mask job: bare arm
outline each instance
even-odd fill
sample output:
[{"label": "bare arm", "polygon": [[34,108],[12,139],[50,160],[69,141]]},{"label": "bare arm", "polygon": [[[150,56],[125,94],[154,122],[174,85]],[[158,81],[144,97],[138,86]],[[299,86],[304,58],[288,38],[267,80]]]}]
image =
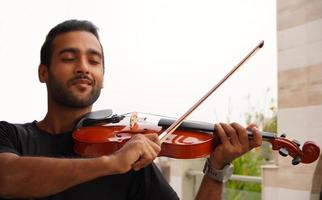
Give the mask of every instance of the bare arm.
[{"label": "bare arm", "polygon": [[16,197],[20,198],[33,197],[38,197],[51,195],[57,193],[75,185],[95,178],[101,176],[115,173],[112,167],[111,162],[112,157],[105,157],[86,159],[60,159],[41,157],[20,157],[11,153],[0,153],[0,195],[4,197],[11,198]]},{"label": "bare arm", "polygon": [[[216,125],[216,132],[221,140],[221,144],[215,148],[213,152],[210,156],[211,163],[212,167],[219,170],[224,168],[224,166],[232,162],[236,158],[244,154],[253,148],[261,145],[262,138],[257,129],[253,124],[248,127],[254,134],[253,140],[249,140],[245,129],[235,122],[231,124],[220,124]],[[221,198],[223,183],[212,179],[206,176],[204,176],[195,200],[220,200]]]},{"label": "bare arm", "polygon": [[221,198],[223,186],[223,183],[221,182],[216,181],[206,176],[204,176],[201,183],[199,190],[196,197],[196,200],[220,200]]},{"label": "bare arm", "polygon": [[48,196],[62,191],[68,188],[76,185],[102,176],[127,172],[131,169],[138,170],[150,163],[156,157],[160,150],[156,135],[145,136],[139,135],[134,137],[121,149],[112,155],[94,158],[74,159],[49,158],[43,157],[21,157],[11,153],[0,153],[0,197],[11,198],[27,198]]}]

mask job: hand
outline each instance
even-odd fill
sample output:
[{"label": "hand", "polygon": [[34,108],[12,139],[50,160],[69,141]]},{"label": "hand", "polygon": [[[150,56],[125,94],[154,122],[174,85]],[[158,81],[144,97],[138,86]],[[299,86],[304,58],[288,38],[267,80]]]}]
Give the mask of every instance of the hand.
[{"label": "hand", "polygon": [[240,125],[236,123],[227,124],[221,123],[215,125],[215,129],[222,143],[216,147],[210,156],[211,163],[214,168],[218,169],[222,169],[226,165],[231,162],[236,158],[242,155],[247,152],[253,148],[261,145],[262,141],[262,137],[258,130],[254,124],[249,125],[246,129],[250,131],[255,135],[250,141],[248,138],[247,132],[245,128]]},{"label": "hand", "polygon": [[130,140],[126,142],[124,146],[112,155],[115,157],[115,162],[118,173],[124,173],[130,170],[130,169],[139,170],[144,167],[151,163],[157,156],[161,152],[161,147],[159,139],[157,134],[135,134]]}]

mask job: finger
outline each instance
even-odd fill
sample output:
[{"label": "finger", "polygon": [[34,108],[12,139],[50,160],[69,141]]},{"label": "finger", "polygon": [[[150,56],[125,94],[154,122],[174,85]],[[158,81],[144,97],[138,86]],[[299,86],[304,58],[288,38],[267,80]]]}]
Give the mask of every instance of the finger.
[{"label": "finger", "polygon": [[148,151],[144,151],[142,155],[141,155],[139,159],[132,164],[132,168],[137,171],[138,170],[144,167],[150,163],[152,162],[152,157],[154,156],[150,155],[150,152]]},{"label": "finger", "polygon": [[249,150],[250,149],[249,146],[249,141],[246,129],[239,124],[237,123],[232,123],[231,126],[236,130],[240,144],[242,145],[242,150],[243,148],[244,152]]},{"label": "finger", "polygon": [[253,132],[253,139],[249,141],[249,145],[251,149],[252,148],[260,146],[262,143],[262,136],[256,126],[252,126],[251,129],[252,134]]},{"label": "finger", "polygon": [[[152,157],[154,150],[151,146],[150,144],[152,144],[153,142],[148,139],[145,135],[141,134],[137,134],[132,137],[132,139],[136,144],[138,149],[141,149],[139,150],[140,154],[140,159],[146,157]],[[155,144],[156,146],[158,145],[154,143]]]},{"label": "finger", "polygon": [[140,158],[140,159],[135,162],[132,167],[133,169],[137,171],[138,170],[148,165],[153,161],[156,156],[153,156],[150,151],[146,151]]},{"label": "finger", "polygon": [[147,142],[151,148],[151,152],[152,152],[154,156],[155,154],[155,157],[160,153],[161,149],[161,145],[157,143],[153,142],[155,141],[147,140]]},{"label": "finger", "polygon": [[145,149],[150,157],[147,157],[148,159],[153,160],[156,158],[159,153],[161,149],[159,145],[150,140],[146,139],[145,142]]},{"label": "finger", "polygon": [[217,132],[217,133],[219,136],[221,143],[225,146],[229,146],[231,145],[231,141],[230,143],[229,139],[226,134],[222,126],[220,125],[222,124],[215,124],[215,129]]},{"label": "finger", "polygon": [[149,145],[154,149],[152,150],[151,149],[151,153],[153,151],[153,154],[157,155],[156,156],[160,153],[161,149],[161,145],[160,141],[158,137],[158,134],[154,133],[152,134],[145,134],[143,135],[147,138],[146,142],[147,141]]},{"label": "finger", "polygon": [[228,124],[220,123],[222,126],[227,135],[229,136],[230,140],[230,141],[234,146],[239,145],[240,145],[239,139],[238,138],[236,130],[230,125]]},{"label": "finger", "polygon": [[157,156],[160,151],[160,146],[147,138],[145,135],[141,135],[143,136],[140,138],[142,140],[141,147],[140,147],[142,152],[140,158],[134,163],[132,167],[134,170],[138,170],[146,166],[152,162]]},{"label": "finger", "polygon": [[255,127],[257,128],[257,125],[253,123],[251,124],[249,124],[246,129],[249,131],[252,131],[252,128]]},{"label": "finger", "polygon": [[148,133],[150,134],[145,134],[145,135],[147,138],[155,143],[158,143],[156,144],[161,145],[160,142],[159,137],[158,139],[158,134],[154,133]]},{"label": "finger", "polygon": [[151,161],[147,159],[142,157],[143,158],[141,158],[137,161],[134,163],[133,162],[132,169],[136,171],[137,171],[151,163]]}]

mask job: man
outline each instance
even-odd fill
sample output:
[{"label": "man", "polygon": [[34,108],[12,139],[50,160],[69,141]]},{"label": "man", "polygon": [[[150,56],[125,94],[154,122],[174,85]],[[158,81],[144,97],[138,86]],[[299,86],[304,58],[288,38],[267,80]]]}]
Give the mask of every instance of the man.
[{"label": "man", "polygon": [[[11,124],[7,122],[0,122],[0,198],[27,199],[111,199],[178,199],[176,194],[163,178],[158,170],[152,162],[161,150],[160,144],[156,134],[136,135],[114,154],[92,158],[81,158],[74,154],[71,133],[78,120],[92,109],[92,105],[98,98],[103,85],[104,63],[103,49],[98,36],[96,27],[92,23],[87,21],[69,20],[58,25],[49,32],[41,49],[41,61],[38,72],[40,82],[46,83],[48,94],[48,112],[43,120],[24,124]],[[222,187],[221,177],[217,178],[213,171],[220,174],[222,169],[226,169],[232,160],[248,151],[252,148],[261,144],[261,137],[254,126],[249,127],[254,134],[254,139],[249,141],[246,134],[246,129],[237,124],[216,124],[216,132],[223,143],[215,149],[207,163],[207,169],[198,193],[196,199],[220,199]]]}]

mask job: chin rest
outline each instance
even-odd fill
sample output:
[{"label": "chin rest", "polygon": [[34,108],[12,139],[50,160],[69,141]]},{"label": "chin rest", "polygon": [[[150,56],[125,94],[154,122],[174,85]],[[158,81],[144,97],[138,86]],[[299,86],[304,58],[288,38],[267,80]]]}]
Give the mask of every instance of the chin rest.
[{"label": "chin rest", "polygon": [[83,116],[78,122],[75,128],[76,129],[78,129],[82,127],[93,125],[101,123],[116,123],[120,121],[120,120],[124,118],[123,116],[113,115],[112,115],[113,113],[111,109],[104,109],[106,110],[101,110],[88,113]]}]

